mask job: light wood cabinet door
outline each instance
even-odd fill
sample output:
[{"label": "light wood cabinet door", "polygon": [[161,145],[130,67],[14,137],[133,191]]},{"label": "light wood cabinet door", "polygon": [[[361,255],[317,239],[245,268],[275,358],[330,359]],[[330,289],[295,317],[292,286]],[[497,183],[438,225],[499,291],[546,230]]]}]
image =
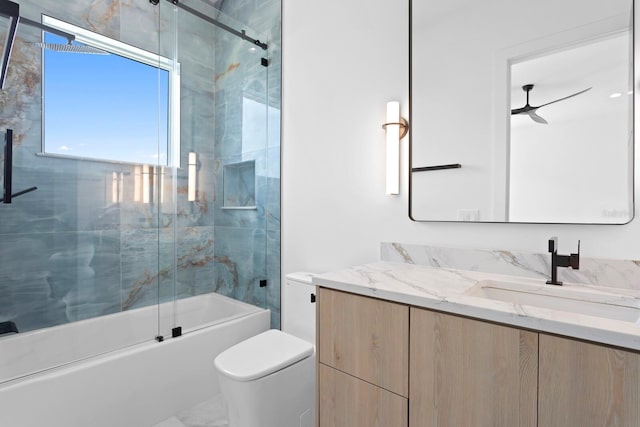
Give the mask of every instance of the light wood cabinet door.
[{"label": "light wood cabinet door", "polygon": [[404,305],[327,289],[319,288],[317,304],[318,316],[318,353],[320,362],[402,396],[408,397],[408,339],[409,307]]},{"label": "light wood cabinet door", "polygon": [[418,427],[468,427],[497,427],[536,426],[538,334],[513,328],[411,307],[410,362],[409,425]]},{"label": "light wood cabinet door", "polygon": [[320,404],[319,419],[319,427],[408,427],[408,404],[407,399],[354,377],[334,369],[323,364],[319,364],[319,400]]},{"label": "light wood cabinet door", "polygon": [[640,426],[640,354],[560,337],[540,334],[539,427],[565,427],[604,426],[636,427]]}]

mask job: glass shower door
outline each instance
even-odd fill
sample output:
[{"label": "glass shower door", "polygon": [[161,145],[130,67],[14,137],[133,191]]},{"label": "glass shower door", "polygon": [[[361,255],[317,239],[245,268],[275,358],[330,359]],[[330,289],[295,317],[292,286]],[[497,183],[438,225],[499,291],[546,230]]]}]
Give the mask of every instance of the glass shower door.
[{"label": "glass shower door", "polygon": [[193,2],[179,7],[162,1],[159,6],[166,22],[171,22],[161,36],[165,47],[180,66],[180,167],[176,169],[175,184],[176,219],[175,224],[175,293],[174,324],[163,326],[164,332],[179,326],[185,332],[219,321],[233,314],[216,303],[216,294],[262,307],[267,307],[267,293],[270,286],[279,288],[279,279],[271,281],[267,273],[267,224],[269,217],[269,158],[267,147],[268,75],[268,51],[239,37],[220,26],[244,30],[246,34],[266,42],[266,37],[242,23],[234,20],[205,2]]},{"label": "glass shower door", "polygon": [[[7,189],[11,177],[11,191],[5,191],[0,208],[0,324],[13,323],[19,332],[0,335],[0,354],[12,363],[1,364],[0,382],[153,339],[158,333],[157,307],[161,295],[158,283],[163,279],[161,234],[173,220],[173,215],[160,208],[165,180],[163,170],[169,169],[167,126],[169,68],[157,51],[158,16],[149,8],[123,10],[121,14],[111,15],[101,6],[73,6],[55,0],[20,0],[20,19],[4,88],[0,94],[0,132],[12,134],[11,153],[2,155],[2,189]],[[126,28],[129,21],[146,28]],[[38,188],[21,195],[22,190]],[[7,194],[14,195],[8,204]],[[11,174],[5,173],[11,164]]]},{"label": "glass shower door", "polygon": [[[214,154],[219,166],[215,172],[214,229],[216,245],[215,250],[217,262],[215,266],[216,292],[228,295],[237,300],[267,309],[267,294],[272,287],[279,287],[279,283],[272,281],[267,273],[267,224],[270,219],[270,204],[268,134],[268,82],[270,50],[259,47],[220,29],[215,30],[215,51],[216,64],[214,92],[215,120],[216,124]],[[218,19],[235,28],[242,28],[268,46],[269,42],[267,36],[222,14]]]}]

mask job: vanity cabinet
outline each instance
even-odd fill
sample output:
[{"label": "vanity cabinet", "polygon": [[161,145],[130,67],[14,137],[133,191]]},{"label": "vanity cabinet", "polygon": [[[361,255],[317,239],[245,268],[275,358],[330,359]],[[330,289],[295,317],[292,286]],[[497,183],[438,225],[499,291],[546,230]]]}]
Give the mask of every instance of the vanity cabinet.
[{"label": "vanity cabinet", "polygon": [[572,427],[597,426],[640,427],[640,354],[610,347],[540,333],[539,380],[539,413],[538,426],[543,427],[553,427],[557,426]]},{"label": "vanity cabinet", "polygon": [[593,426],[640,427],[640,353],[434,311],[328,289],[320,288],[318,294],[318,427],[468,427],[588,427]]},{"label": "vanity cabinet", "polygon": [[407,399],[389,391],[320,363],[318,372],[320,409],[319,414],[319,427],[407,427],[407,419],[408,403]]},{"label": "vanity cabinet", "polygon": [[435,426],[444,427],[477,426],[536,427],[538,334],[509,327],[412,307],[411,312],[410,353],[410,425],[425,427]]},{"label": "vanity cabinet", "polygon": [[318,292],[317,313],[319,408],[319,427],[371,427],[408,426],[408,413],[409,309],[406,305],[320,288]]}]

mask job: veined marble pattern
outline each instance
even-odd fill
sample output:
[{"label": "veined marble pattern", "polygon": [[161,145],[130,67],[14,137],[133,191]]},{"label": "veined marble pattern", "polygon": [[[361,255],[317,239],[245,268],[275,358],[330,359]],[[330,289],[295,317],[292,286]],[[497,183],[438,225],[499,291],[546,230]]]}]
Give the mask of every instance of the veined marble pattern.
[{"label": "veined marble pattern", "polygon": [[[438,247],[425,245],[394,243],[385,243],[380,246],[380,261],[400,262],[446,268],[521,276],[536,278],[550,278],[550,253],[531,253],[501,250],[466,249]],[[558,268],[558,279],[562,281],[581,284],[640,290],[640,261],[634,260],[616,260],[580,257],[580,270],[574,270],[570,268]]]},{"label": "veined marble pattern", "polygon": [[[546,285],[545,280],[538,278],[534,279],[490,273],[420,265],[403,262],[376,262],[314,276],[311,281],[315,285],[425,308],[566,336],[632,349],[640,351],[640,292],[636,290],[569,284],[559,287]],[[478,293],[487,288],[493,289],[500,286],[515,289],[524,289],[516,300],[511,296],[503,300]],[[542,301],[534,299],[543,294]]]},{"label": "veined marble pattern", "polygon": [[[146,204],[134,197],[136,166],[35,156],[41,150],[42,108],[41,50],[27,44],[40,38],[40,30],[20,25],[9,68],[6,89],[0,92],[0,128],[14,128],[14,189],[38,186],[39,190],[15,200],[14,204],[0,207],[0,321],[15,320],[21,332],[135,308],[179,297],[217,292],[272,309],[273,327],[279,326],[280,298],[280,219],[279,137],[243,132],[242,113],[243,94],[250,93],[253,99],[279,107],[280,47],[268,52],[270,69],[260,66],[260,55],[249,52],[247,42],[227,36],[207,23],[164,2],[156,7],[147,1],[129,0],[19,0],[22,14],[37,21],[41,12],[170,58],[176,55],[181,65],[181,161],[185,166],[189,150],[199,153],[197,201],[187,202],[187,168],[164,168],[164,202],[159,203],[159,189],[154,193],[156,204]],[[222,164],[231,158],[245,160],[247,156],[257,161],[256,212],[224,212],[219,209]],[[279,46],[280,0],[271,0],[255,4],[227,1],[223,7],[239,21],[259,23],[261,32],[269,29],[275,47]],[[114,171],[123,175],[123,200],[116,204],[111,199],[111,182]],[[216,15],[209,1],[190,5]],[[256,152],[255,141],[265,140],[263,152]],[[270,282],[268,289],[258,287],[261,278]],[[280,125],[272,120],[270,126]]]},{"label": "veined marble pattern", "polygon": [[[216,270],[217,285],[235,289],[235,298],[271,309],[272,316],[272,328],[278,328],[280,324],[280,158],[279,117],[275,117],[280,108],[280,0],[268,0],[257,3],[240,0],[221,2],[221,10],[225,15],[216,16],[228,25],[235,26],[238,22],[247,23],[246,31],[251,36],[269,44],[268,51],[253,50],[247,42],[233,39],[223,32],[216,29],[216,47],[215,51],[216,73],[214,78],[215,126],[214,158],[217,163],[214,185],[216,197],[213,201],[213,209],[216,215],[215,232],[217,256],[236,260],[238,267],[238,282],[231,287],[227,271]],[[223,200],[222,194],[224,165],[255,159],[255,196],[256,210],[222,210]],[[258,124],[243,128],[242,122],[247,119],[243,108],[246,104],[244,98],[265,106]],[[259,287],[259,279],[267,279],[269,285],[265,288]],[[261,63],[261,58],[269,59],[269,67],[264,67]]]}]

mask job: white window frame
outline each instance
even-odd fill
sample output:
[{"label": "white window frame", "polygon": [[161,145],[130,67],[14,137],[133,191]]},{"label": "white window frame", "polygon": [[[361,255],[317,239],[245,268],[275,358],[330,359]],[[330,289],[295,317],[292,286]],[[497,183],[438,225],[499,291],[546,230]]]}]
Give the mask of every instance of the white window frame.
[{"label": "white window frame", "polygon": [[[169,84],[168,100],[167,161],[167,166],[180,168],[180,62],[136,47],[46,15],[42,15],[42,23],[46,26],[74,35],[76,41],[105,51],[126,58],[157,68],[167,71]],[[78,159],[83,157],[44,153],[44,137],[43,139],[42,154],[48,156],[65,157]],[[114,163],[127,163],[108,159],[99,159],[91,157],[85,159],[98,161],[103,160]]]}]

